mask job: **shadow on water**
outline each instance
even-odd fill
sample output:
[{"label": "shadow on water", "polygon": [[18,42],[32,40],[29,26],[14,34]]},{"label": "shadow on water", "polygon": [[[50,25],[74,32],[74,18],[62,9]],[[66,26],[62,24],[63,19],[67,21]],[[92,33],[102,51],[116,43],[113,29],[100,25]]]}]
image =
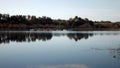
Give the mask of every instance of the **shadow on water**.
[{"label": "shadow on water", "polygon": [[83,39],[87,39],[90,37],[88,36],[93,36],[93,34],[81,33],[55,33],[47,32],[49,33],[45,32],[39,32],[41,33],[33,32],[0,32],[0,43],[4,43],[17,42],[35,42],[36,40],[47,41],[52,39],[52,38],[57,36],[58,37],[62,36],[66,36],[70,39],[72,40],[73,39],[76,41]]},{"label": "shadow on water", "polygon": [[91,36],[93,36],[93,34],[80,33],[75,33],[77,34],[67,34],[67,37],[70,39],[74,39],[76,41],[83,39],[87,39]]},{"label": "shadow on water", "polygon": [[33,42],[37,40],[39,40],[46,41],[51,39],[52,38],[52,34],[50,33],[15,33],[9,32],[11,33],[8,32],[4,32],[6,33],[0,33],[0,43],[8,43],[12,41],[17,42],[29,42],[33,41]]},{"label": "shadow on water", "polygon": [[120,34],[120,32],[115,31],[117,32],[112,32],[108,31],[110,32],[106,31],[103,32],[99,31],[64,31],[66,32],[62,31],[58,32],[60,31],[52,31],[54,32],[50,31],[32,31],[34,32],[28,31],[1,31],[0,34],[0,44],[3,43],[18,42],[34,42],[38,40],[41,41],[39,40],[43,41],[47,41],[50,40],[54,37],[66,36],[67,37],[71,40],[74,39],[72,40],[79,41],[83,39],[88,39],[89,37],[93,37],[95,35],[102,35],[100,36],[105,35],[112,35],[110,34],[115,35],[116,35]]}]

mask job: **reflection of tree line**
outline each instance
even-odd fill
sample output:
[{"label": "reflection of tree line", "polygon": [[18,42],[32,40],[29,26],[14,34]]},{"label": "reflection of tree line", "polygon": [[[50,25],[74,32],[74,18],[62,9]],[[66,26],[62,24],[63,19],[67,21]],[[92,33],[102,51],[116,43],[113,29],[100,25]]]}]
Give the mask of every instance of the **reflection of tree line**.
[{"label": "reflection of tree line", "polygon": [[50,40],[52,38],[52,34],[50,33],[0,33],[0,43],[9,43],[10,41],[21,42],[27,42],[39,40],[44,40],[42,41]]},{"label": "reflection of tree line", "polygon": [[83,33],[79,34],[81,33],[78,33],[74,34],[67,34],[67,35],[70,39],[74,39],[76,41],[83,39],[88,39],[90,37],[88,36],[93,36],[93,34],[81,34]]},{"label": "reflection of tree line", "polygon": [[33,41],[40,40],[44,41],[51,40],[53,36],[61,36],[65,35],[66,36],[70,39],[74,39],[76,41],[80,40],[84,38],[84,39],[88,39],[89,36],[92,36],[92,34],[87,34],[75,33],[71,33],[61,34],[57,33],[59,34],[45,33],[19,33],[15,32],[17,33],[13,32],[1,32],[0,35],[0,43],[8,43],[12,41],[15,42],[29,42]]}]

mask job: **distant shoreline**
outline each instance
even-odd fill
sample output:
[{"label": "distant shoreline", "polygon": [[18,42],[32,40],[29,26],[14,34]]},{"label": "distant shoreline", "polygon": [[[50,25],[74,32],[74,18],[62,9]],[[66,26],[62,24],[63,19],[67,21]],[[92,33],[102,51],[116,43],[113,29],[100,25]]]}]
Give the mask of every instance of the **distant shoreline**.
[{"label": "distant shoreline", "polygon": [[87,18],[84,19],[80,17],[76,16],[73,18],[68,19],[70,20],[56,19],[52,19],[49,17],[44,16],[42,17],[30,16],[29,14],[28,16],[24,15],[15,15],[11,16],[8,14],[1,14],[0,12],[0,30],[49,30],[47,31],[52,30],[76,30],[80,31],[87,30],[87,31],[92,30],[119,30],[120,28],[120,22],[103,21],[94,21],[90,20]]},{"label": "distant shoreline", "polygon": [[19,29],[21,28],[17,29],[19,28],[11,28],[13,29],[9,28],[0,28],[0,31],[65,31],[63,30],[68,31],[120,31],[120,28],[97,28],[99,29],[95,28],[66,28],[68,29],[63,28],[59,29],[53,28],[37,28],[33,29],[35,28],[28,29],[30,28],[25,28]]}]

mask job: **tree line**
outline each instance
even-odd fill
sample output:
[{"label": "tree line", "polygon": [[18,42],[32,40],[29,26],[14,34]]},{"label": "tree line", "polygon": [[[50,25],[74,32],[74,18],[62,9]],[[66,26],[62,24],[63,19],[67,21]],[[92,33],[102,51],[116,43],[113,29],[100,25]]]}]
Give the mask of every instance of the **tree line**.
[{"label": "tree line", "polygon": [[76,16],[73,18],[71,18],[67,20],[57,19],[53,19],[49,17],[44,16],[40,17],[33,16],[29,15],[14,15],[10,16],[9,14],[1,14],[0,12],[0,29],[11,28],[20,28],[18,29],[26,28],[30,29],[39,28],[51,28],[60,29],[60,28],[64,29],[75,28],[120,28],[120,24],[119,22],[113,23],[109,21],[94,21],[90,20],[87,18],[84,19],[80,17]]}]

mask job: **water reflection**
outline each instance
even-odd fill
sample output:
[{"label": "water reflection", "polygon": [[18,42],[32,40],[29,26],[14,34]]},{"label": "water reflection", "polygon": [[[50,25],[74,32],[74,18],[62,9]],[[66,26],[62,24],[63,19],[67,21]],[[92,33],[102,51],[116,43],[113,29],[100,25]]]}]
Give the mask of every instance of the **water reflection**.
[{"label": "water reflection", "polygon": [[42,33],[28,32],[0,32],[0,43],[10,43],[11,41],[16,42],[31,42],[32,41],[33,42],[37,40],[48,41],[46,40],[50,40],[53,38],[51,37],[58,36],[66,36],[70,39],[74,39],[76,41],[83,39],[88,39],[89,36],[93,36],[93,34],[81,33],[49,33],[51,32],[46,33]]},{"label": "water reflection", "polygon": [[105,50],[109,51],[112,55],[112,57],[116,59],[120,59],[120,47],[116,48],[105,48],[107,49],[103,48],[105,49],[101,48],[91,48],[94,50],[101,50],[99,51]]},{"label": "water reflection", "polygon": [[[34,32],[25,32],[27,31],[21,32],[8,32],[3,31],[5,32],[0,32],[0,55],[0,68],[120,68],[120,60],[119,62],[120,56],[120,32],[98,32],[99,31],[93,32],[51,32],[42,32],[38,31]],[[1,44],[3,43],[10,43],[8,44]],[[28,42],[26,43],[21,43],[22,42]],[[20,42],[20,43],[16,43],[16,42]],[[75,42],[76,41],[78,42]],[[28,43],[29,42],[31,43]]]},{"label": "water reflection", "polygon": [[0,43],[9,43],[10,41],[19,42],[28,42],[33,41],[40,40],[44,41],[49,40],[52,38],[52,34],[50,33],[13,33],[9,32],[11,33],[8,32],[6,33],[0,33]]},{"label": "water reflection", "polygon": [[77,33],[73,34],[67,34],[67,37],[70,39],[74,39],[76,41],[83,39],[87,39],[91,36],[93,36],[93,34],[80,33]]},{"label": "water reflection", "polygon": [[26,67],[28,68],[88,68],[88,66],[84,64],[65,64],[63,65],[30,65]]}]

